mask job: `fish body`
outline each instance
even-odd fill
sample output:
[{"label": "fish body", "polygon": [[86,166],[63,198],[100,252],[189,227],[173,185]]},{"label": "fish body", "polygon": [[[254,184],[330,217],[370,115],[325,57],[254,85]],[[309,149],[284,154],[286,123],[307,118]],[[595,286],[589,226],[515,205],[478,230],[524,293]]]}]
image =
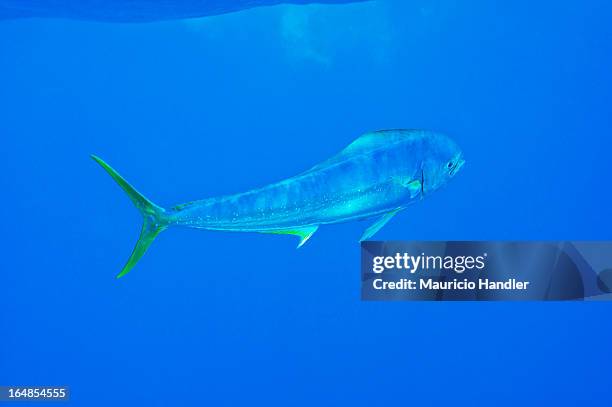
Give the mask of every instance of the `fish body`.
[{"label": "fish body", "polygon": [[142,255],[158,233],[170,226],[180,226],[219,231],[254,232],[297,235],[301,238],[298,247],[304,244],[321,225],[345,222],[358,219],[377,218],[376,222],[363,234],[362,240],[369,238],[387,223],[396,213],[444,185],[457,173],[464,163],[462,152],[453,140],[442,134],[423,130],[383,130],[364,134],[335,156],[298,175],[279,182],[238,194],[204,199],[177,205],[169,209],[161,208],[142,196],[113,169],[98,157],[92,156],[118,182],[142,213],[144,218],[143,231],[132,256],[119,276],[126,274]]},{"label": "fish body", "polygon": [[59,18],[111,22],[146,22],[194,18],[229,13],[262,6],[269,6],[284,3],[296,4],[319,3],[345,3],[356,2],[365,0],[219,0],[174,0],[170,1],[150,0],[69,0],[42,1],[38,0],[0,0],[0,19],[35,17],[48,18]]},{"label": "fish body", "polygon": [[270,185],[243,193],[223,197],[207,199],[178,206],[178,211],[171,215],[172,222],[181,225],[207,229],[239,231],[257,231],[336,223],[374,216],[409,204],[421,196],[422,157],[430,155],[433,140],[439,137],[432,133],[421,131],[400,131],[373,132],[362,136],[336,156],[301,174]]}]

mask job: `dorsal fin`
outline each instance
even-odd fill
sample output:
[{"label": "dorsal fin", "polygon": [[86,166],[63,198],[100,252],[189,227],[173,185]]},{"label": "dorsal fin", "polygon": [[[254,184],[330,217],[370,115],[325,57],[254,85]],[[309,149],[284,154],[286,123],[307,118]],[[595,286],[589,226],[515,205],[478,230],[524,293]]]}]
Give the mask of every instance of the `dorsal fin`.
[{"label": "dorsal fin", "polygon": [[398,140],[398,139],[405,138],[405,131],[401,130],[383,130],[381,131],[377,131],[366,133],[359,137],[341,151],[341,154],[358,154],[362,152],[370,151],[392,144]]},{"label": "dorsal fin", "polygon": [[378,149],[404,140],[409,137],[416,135],[423,131],[419,130],[393,129],[395,130],[383,130],[366,133],[359,137],[333,157],[314,166],[306,172],[316,171],[321,168],[329,166],[342,161],[349,157],[373,151]]}]

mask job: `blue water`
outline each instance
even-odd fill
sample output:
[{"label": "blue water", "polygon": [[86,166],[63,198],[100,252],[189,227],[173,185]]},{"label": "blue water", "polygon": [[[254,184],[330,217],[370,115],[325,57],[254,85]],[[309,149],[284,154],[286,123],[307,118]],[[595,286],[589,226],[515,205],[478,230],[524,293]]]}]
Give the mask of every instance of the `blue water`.
[{"label": "blue water", "polygon": [[172,229],[162,234],[134,270],[122,280],[115,279],[138,236],[141,219],[125,195],[89,157],[90,152],[103,157],[152,200],[164,205],[250,189],[296,174],[325,159],[366,131],[402,127],[435,129],[448,133],[463,147],[467,164],[446,188],[398,215],[376,237],[383,239],[611,239],[611,201],[612,6],[607,1],[381,1],[333,6],[279,6],[195,20],[148,24],[121,24],[35,19],[0,22],[0,189],[2,193],[0,331],[0,385],[70,385],[73,405],[91,406],[282,405],[606,405],[611,375],[612,309],[608,303],[368,303],[359,301],[359,237],[369,223],[359,222],[321,228],[300,251],[293,237]]},{"label": "blue water", "polygon": [[308,4],[312,3],[323,4],[350,3],[368,0],[174,0],[170,1],[148,0],[54,0],[50,1],[32,0],[0,0],[0,20],[31,17],[60,18],[94,21],[131,22],[142,22],[161,21],[217,15],[258,7],[282,4]]}]

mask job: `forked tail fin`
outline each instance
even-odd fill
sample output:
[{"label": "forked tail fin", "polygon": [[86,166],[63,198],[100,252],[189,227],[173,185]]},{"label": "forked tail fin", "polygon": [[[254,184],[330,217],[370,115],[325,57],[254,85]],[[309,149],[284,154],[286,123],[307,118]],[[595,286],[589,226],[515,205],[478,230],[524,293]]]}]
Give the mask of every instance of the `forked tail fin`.
[{"label": "forked tail fin", "polygon": [[166,211],[149,200],[140,193],[109,165],[105,161],[94,155],[90,155],[117,183],[127,194],[143,217],[143,224],[139,238],[127,262],[121,271],[117,276],[118,279],[128,273],[137,263],[160,232],[166,229],[168,226]]}]

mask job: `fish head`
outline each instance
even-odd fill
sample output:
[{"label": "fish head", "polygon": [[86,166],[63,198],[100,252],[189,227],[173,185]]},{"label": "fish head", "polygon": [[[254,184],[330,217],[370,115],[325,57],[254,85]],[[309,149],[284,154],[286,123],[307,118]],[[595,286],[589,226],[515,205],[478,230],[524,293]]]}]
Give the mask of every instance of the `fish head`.
[{"label": "fish head", "polygon": [[465,163],[462,152],[458,145],[451,139],[445,135],[437,133],[431,135],[425,140],[423,152],[424,154],[421,174],[422,194],[425,195],[438,189],[450,181],[459,171]]}]

